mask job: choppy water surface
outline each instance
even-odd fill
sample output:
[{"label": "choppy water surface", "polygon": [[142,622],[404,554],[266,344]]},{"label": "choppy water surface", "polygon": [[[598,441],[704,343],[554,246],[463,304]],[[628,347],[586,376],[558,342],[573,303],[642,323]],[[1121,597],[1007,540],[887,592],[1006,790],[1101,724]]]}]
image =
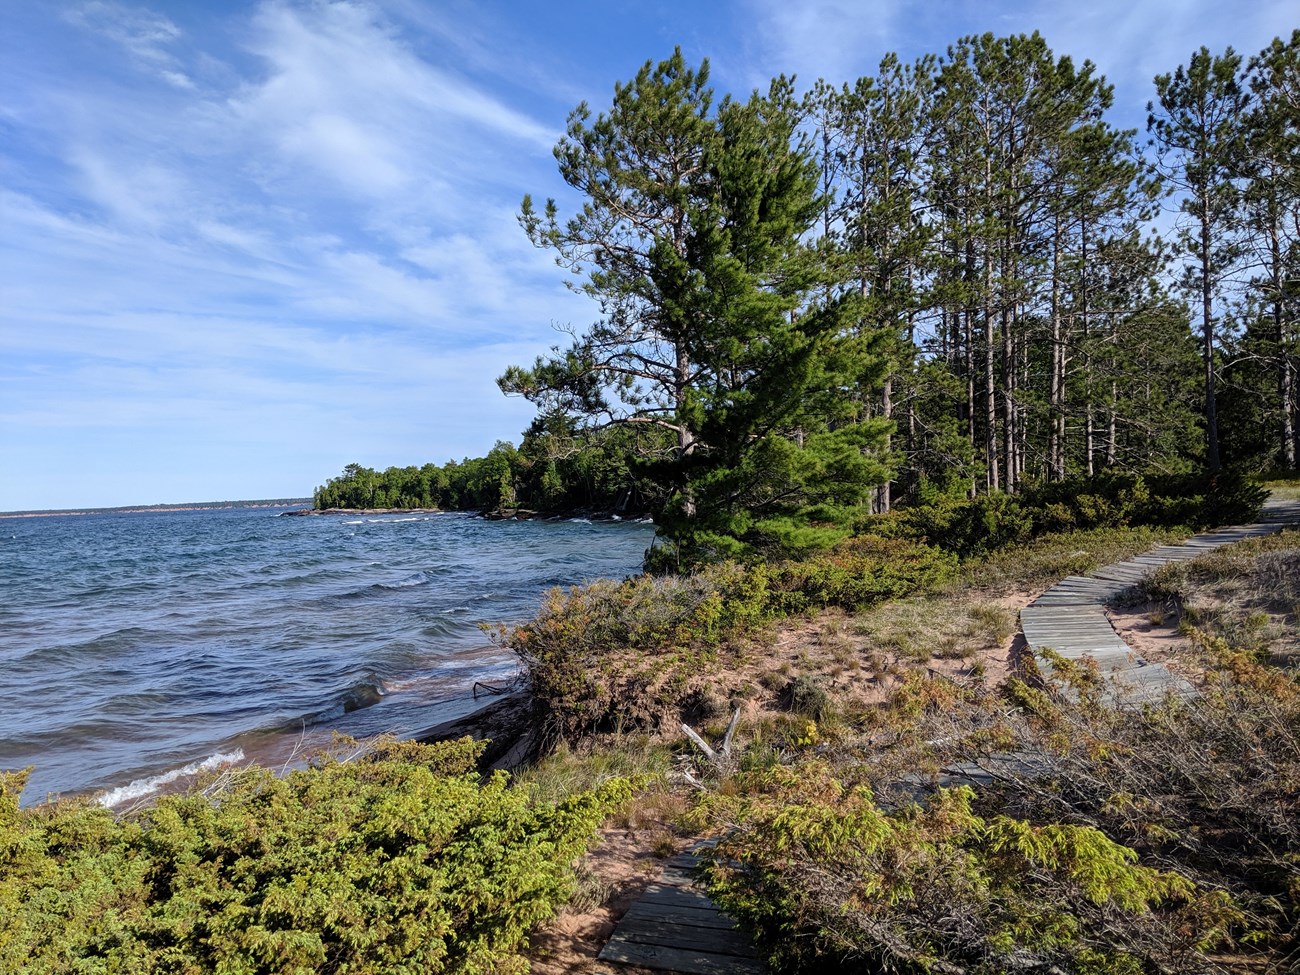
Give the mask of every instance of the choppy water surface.
[{"label": "choppy water surface", "polygon": [[300,738],[318,739],[335,730],[361,737],[387,731],[410,733],[474,709],[473,683],[514,674],[515,658],[491,646],[479,625],[523,620],[533,613],[545,588],[635,572],[654,529],[645,524],[566,522],[488,522],[467,514],[282,517],[273,509],[0,518],[0,770],[36,766],[23,798],[29,804],[52,792],[106,790],[109,802],[134,799],[182,773],[236,758],[282,761]]}]

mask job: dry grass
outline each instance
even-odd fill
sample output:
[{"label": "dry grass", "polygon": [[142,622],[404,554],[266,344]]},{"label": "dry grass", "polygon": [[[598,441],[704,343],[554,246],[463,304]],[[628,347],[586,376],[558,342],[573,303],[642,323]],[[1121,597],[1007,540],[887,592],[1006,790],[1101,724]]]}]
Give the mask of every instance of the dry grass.
[{"label": "dry grass", "polygon": [[660,790],[671,766],[673,752],[664,742],[644,734],[631,735],[611,735],[601,742],[593,741],[577,751],[562,744],[551,754],[537,763],[516,773],[514,780],[516,787],[529,790],[539,801],[557,802],[575,794],[589,790],[612,778],[625,777],[644,780],[648,783],[647,794]]},{"label": "dry grass", "polygon": [[1097,529],[1044,536],[1031,542],[996,553],[982,561],[966,565],[956,587],[957,591],[996,593],[1023,591],[1041,591],[1068,575],[1079,575],[1101,566],[1129,559],[1158,545],[1178,541],[1186,537],[1184,533],[1146,528],[1123,528],[1119,529]]},{"label": "dry grass", "polygon": [[1225,639],[1232,648],[1246,650],[1277,665],[1300,665],[1300,531],[1290,530],[1229,546],[1187,562],[1167,565],[1158,570],[1146,590],[1156,607],[1153,611],[1177,615],[1177,621],[1184,630],[1194,627]]},{"label": "dry grass", "polygon": [[875,650],[898,659],[924,663],[933,659],[948,660],[970,659],[981,652],[1001,646],[1014,633],[1016,624],[1014,612],[1006,606],[993,601],[968,595],[954,595],[946,598],[937,596],[916,597],[884,605],[855,619],[854,630]]},{"label": "dry grass", "polygon": [[1275,499],[1286,500],[1300,500],[1300,471],[1292,471],[1290,476],[1275,477],[1261,482],[1261,486],[1269,490]]}]

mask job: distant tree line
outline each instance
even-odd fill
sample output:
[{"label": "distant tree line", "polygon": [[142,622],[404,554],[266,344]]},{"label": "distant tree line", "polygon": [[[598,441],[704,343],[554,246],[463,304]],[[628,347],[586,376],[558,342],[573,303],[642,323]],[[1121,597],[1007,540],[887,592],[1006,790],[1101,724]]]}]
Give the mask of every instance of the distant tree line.
[{"label": "distant tree line", "polygon": [[423,466],[392,467],[379,471],[353,463],[314,491],[314,508],[428,508],[493,512],[518,508],[548,514],[590,511],[629,515],[646,513],[656,506],[655,486],[640,482],[631,468],[629,434],[617,429],[580,437],[569,431],[547,430],[539,422],[527,431],[519,447],[500,440],[486,456]]},{"label": "distant tree line", "polygon": [[[607,112],[577,107],[555,152],[560,174],[585,200],[572,217],[524,198],[520,224],[599,307],[599,317],[528,367],[507,368],[499,386],[536,404],[539,416],[518,449],[501,442],[484,458],[375,476],[355,470],[321,488],[316,502],[431,503],[454,507],[612,508],[633,496],[654,512],[664,539],[683,561],[832,544],[868,514],[945,497],[972,497],[1111,472],[1295,468],[1300,436],[1300,30],[1250,58],[1203,49],[1155,83],[1146,142],[1106,121],[1114,91],[1092,64],[1054,55],[1041,35],[973,36],[909,65],[887,54],[875,76],[837,85],[820,81],[801,99],[784,76],[745,99],[715,98],[706,64],[690,67],[679,52],[617,86]],[[1167,240],[1157,217],[1178,207]]]}]

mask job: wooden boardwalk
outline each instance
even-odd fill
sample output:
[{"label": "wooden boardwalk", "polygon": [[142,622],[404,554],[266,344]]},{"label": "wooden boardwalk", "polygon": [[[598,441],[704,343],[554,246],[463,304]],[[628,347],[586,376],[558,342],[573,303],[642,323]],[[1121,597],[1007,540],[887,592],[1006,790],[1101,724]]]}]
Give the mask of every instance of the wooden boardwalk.
[{"label": "wooden boardwalk", "polygon": [[[1147,574],[1169,562],[1187,560],[1246,539],[1275,533],[1288,525],[1300,523],[1300,502],[1268,501],[1259,523],[1222,529],[1192,537],[1183,543],[1158,547],[1134,558],[1100,568],[1084,576],[1070,576],[1053,586],[1020,612],[1021,624],[1028,647],[1035,653],[1049,648],[1068,660],[1093,659],[1108,682],[1111,699],[1130,704],[1159,699],[1168,693],[1193,694],[1192,685],[1160,663],[1149,661],[1134,652],[1117,634],[1106,615],[1106,605],[1119,594],[1138,585]],[[1050,671],[1050,664],[1040,661],[1040,667]]]},{"label": "wooden boardwalk", "polygon": [[[1099,665],[1116,700],[1128,702],[1159,698],[1168,692],[1192,693],[1191,685],[1162,665],[1139,657],[1121,640],[1106,616],[1105,607],[1116,595],[1138,584],[1147,573],[1167,562],[1192,558],[1236,541],[1274,533],[1289,525],[1300,525],[1300,502],[1268,502],[1260,523],[1198,535],[1179,545],[1161,546],[1133,559],[1096,569],[1087,576],[1071,576],[1051,587],[1020,613],[1026,642],[1033,651],[1051,648],[1067,659],[1093,658]],[[751,940],[694,885],[694,872],[699,860],[693,850],[668,861],[661,882],[652,885],[624,916],[598,959],[685,975],[759,975],[767,970]],[[995,775],[984,765],[971,763],[945,768],[940,776],[913,777],[918,791],[937,785],[986,785]],[[1032,768],[1041,760],[1031,755],[1006,755],[999,760],[1019,773]]]},{"label": "wooden boardwalk", "polygon": [[751,939],[738,929],[734,921],[722,913],[694,884],[694,872],[699,863],[695,851],[677,855],[665,865],[662,880],[649,888],[643,897],[630,908],[598,956],[600,960],[618,962],[687,975],[758,975],[767,971]]}]

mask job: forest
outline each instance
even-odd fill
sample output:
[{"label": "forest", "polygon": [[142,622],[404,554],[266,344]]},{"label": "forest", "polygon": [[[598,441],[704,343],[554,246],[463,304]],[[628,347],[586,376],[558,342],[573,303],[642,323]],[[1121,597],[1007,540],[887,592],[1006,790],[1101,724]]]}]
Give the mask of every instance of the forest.
[{"label": "forest", "polygon": [[1181,473],[1294,469],[1300,436],[1296,307],[1300,296],[1299,31],[1252,55],[1202,49],[1154,82],[1146,133],[1118,129],[1107,120],[1115,92],[1090,62],[1056,55],[1040,35],[973,36],[909,65],[887,54],[874,76],[837,84],[820,80],[801,98],[787,77],[745,98],[715,95],[707,62],[692,68],[679,52],[619,85],[607,112],[577,107],[555,152],[560,174],[585,200],[571,217],[525,197],[519,221],[534,243],[553,252],[571,287],[590,295],[598,316],[533,364],[506,368],[498,385],[535,403],[538,415],[518,447],[501,441],[484,458],[377,473],[354,464],[315,493],[317,506],[645,510],[688,561],[783,550],[843,539],[855,517],[944,496],[974,497],[1113,472]]}]

